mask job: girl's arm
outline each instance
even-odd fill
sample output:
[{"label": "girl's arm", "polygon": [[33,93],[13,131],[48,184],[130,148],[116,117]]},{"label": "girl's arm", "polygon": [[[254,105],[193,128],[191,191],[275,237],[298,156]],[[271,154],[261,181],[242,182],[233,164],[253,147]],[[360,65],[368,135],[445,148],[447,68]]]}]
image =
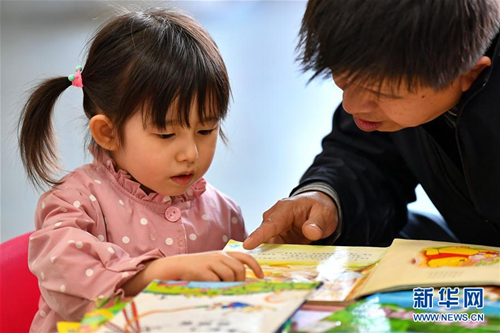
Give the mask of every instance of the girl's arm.
[{"label": "girl's arm", "polygon": [[66,320],[79,320],[91,302],[97,298],[125,294],[122,285],[146,268],[144,264],[165,256],[161,250],[156,249],[136,257],[132,257],[120,246],[105,241],[106,233],[103,216],[97,201],[90,199],[92,195],[80,189],[69,189],[53,190],[42,196],[38,204],[36,212],[36,219],[37,229],[30,238],[29,255],[29,268],[38,278],[43,301],[53,310]]}]

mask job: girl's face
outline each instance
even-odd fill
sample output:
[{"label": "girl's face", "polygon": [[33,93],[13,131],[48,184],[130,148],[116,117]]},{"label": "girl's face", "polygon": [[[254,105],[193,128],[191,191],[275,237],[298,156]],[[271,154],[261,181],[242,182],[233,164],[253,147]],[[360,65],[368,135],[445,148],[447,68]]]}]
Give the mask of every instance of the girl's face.
[{"label": "girl's face", "polygon": [[183,127],[173,122],[167,122],[167,130],[161,130],[151,127],[144,127],[142,113],[138,112],[125,124],[123,134],[123,145],[111,153],[118,167],[130,173],[134,179],[143,185],[143,189],[147,192],[153,191],[163,195],[176,196],[185,192],[190,186],[204,175],[211,164],[216,149],[216,145],[219,132],[219,121],[214,119],[201,123],[195,109],[192,109],[189,121],[192,128]]}]

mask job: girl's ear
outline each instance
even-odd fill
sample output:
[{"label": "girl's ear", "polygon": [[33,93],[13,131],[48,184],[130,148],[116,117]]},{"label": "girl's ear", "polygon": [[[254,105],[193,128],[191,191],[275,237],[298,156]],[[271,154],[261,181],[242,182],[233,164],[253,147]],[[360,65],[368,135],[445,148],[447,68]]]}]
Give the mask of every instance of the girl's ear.
[{"label": "girl's ear", "polygon": [[97,143],[103,148],[109,151],[116,151],[119,147],[118,141],[113,123],[109,118],[104,115],[100,114],[91,118],[89,122],[89,126],[92,136]]}]

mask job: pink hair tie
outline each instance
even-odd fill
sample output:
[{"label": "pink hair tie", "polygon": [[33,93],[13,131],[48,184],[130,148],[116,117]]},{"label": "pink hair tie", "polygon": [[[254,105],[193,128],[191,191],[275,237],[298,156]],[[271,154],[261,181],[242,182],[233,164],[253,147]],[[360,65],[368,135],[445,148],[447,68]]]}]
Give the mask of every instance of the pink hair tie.
[{"label": "pink hair tie", "polygon": [[76,72],[74,75],[70,75],[68,76],[68,80],[72,82],[72,85],[78,87],[82,88],[83,86],[83,84],[81,74],[82,66],[79,65],[75,67]]}]

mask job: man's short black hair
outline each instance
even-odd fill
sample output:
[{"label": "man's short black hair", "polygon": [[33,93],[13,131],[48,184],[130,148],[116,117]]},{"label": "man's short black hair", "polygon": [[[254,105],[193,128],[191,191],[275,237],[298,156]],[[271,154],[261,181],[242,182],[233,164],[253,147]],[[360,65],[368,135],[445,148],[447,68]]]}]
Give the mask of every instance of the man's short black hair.
[{"label": "man's short black hair", "polygon": [[461,74],[472,68],[484,53],[497,33],[500,25],[500,10],[499,0],[309,0],[303,19],[298,47],[300,60],[305,71],[310,70],[314,72],[311,80],[318,76],[343,75],[350,79],[368,84],[379,85],[386,81],[396,88],[403,84],[411,91],[419,87],[430,87],[437,90],[445,87]]}]

